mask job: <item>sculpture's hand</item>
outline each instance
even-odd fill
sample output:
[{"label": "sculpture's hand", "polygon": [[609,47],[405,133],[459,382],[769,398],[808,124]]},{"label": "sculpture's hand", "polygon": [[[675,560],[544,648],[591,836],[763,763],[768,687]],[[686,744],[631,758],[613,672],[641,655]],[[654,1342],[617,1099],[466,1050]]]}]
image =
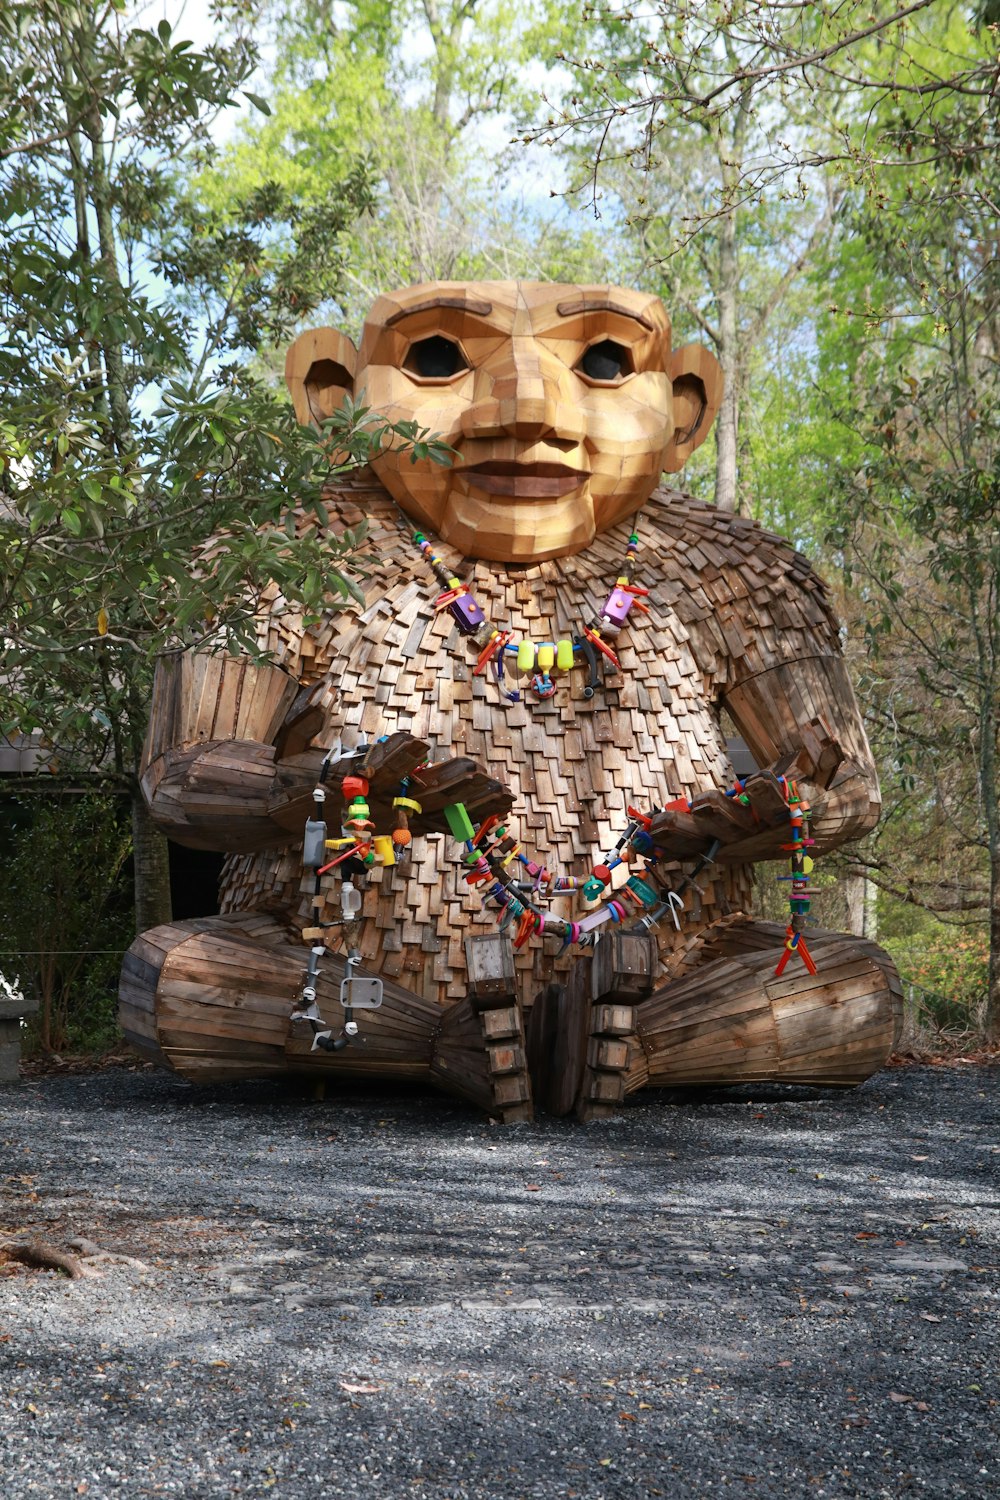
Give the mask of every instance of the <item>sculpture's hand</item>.
[{"label": "sculpture's hand", "polygon": [[[507,813],[513,804],[513,794],[469,758],[455,757],[427,765],[429,745],[405,731],[397,731],[386,739],[337,758],[328,765],[325,781],[330,796],[335,799],[346,776],[361,776],[368,782],[368,801],[371,819],[377,833],[390,832],[398,820],[392,802],[402,795],[422,806],[420,814],[408,810],[409,827],[415,835],[449,831],[443,808],[454,803],[463,803],[474,823],[493,813]],[[308,778],[310,792],[319,774],[322,752],[312,749],[284,759],[279,774],[290,774],[301,784]]]},{"label": "sculpture's hand", "polygon": [[794,781],[814,820],[821,818],[826,799],[825,791],[835,776],[841,779],[852,770],[852,763],[844,761],[838,742],[830,734],[809,728],[804,745],[793,754],[784,756],[771,767],[748,776],[742,785],[745,801],[712,788],[691,800],[690,811],[675,809],[655,813],[649,831],[664,857],[685,860],[700,856],[713,841],[719,841],[718,861],[730,862],[780,858],[789,839],[788,806],[779,776]]},{"label": "sculpture's hand", "polygon": [[698,857],[716,840],[722,845],[715,857],[720,860],[775,857],[780,853],[780,844],[787,840],[789,824],[787,805],[777,778],[770,770],[746,778],[744,793],[747,803],[714,789],[699,794],[690,802],[690,810],[668,809],[655,813],[649,830],[657,849],[663,857],[685,860]]},{"label": "sculpture's hand", "polygon": [[420,768],[411,778],[411,794],[421,805],[423,812],[410,818],[410,827],[416,833],[449,832],[444,813],[445,806],[462,803],[474,824],[492,814],[504,815],[511,810],[514,798],[509,788],[492,777],[468,757],[456,757]]}]

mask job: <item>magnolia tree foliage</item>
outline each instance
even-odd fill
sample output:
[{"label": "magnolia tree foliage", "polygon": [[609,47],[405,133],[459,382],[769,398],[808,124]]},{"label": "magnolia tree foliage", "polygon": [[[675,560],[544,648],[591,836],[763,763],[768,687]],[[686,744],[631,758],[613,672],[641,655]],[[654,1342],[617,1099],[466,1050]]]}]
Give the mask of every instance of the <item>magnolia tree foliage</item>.
[{"label": "magnolia tree foliage", "polygon": [[[134,22],[122,0],[33,0],[0,8],[0,368],[5,401],[0,416],[0,673],[3,689],[0,733],[43,731],[61,768],[74,764],[116,779],[133,793],[139,927],[167,915],[165,847],[148,822],[134,781],[145,725],[153,657],[164,648],[204,640],[252,650],[250,616],[258,590],[271,578],[307,615],[353,590],[345,566],[361,538],[290,532],[283,516],[288,495],[322,512],[321,491],[333,467],[363,462],[380,441],[422,443],[422,435],[370,422],[362,408],[346,410],[322,439],[299,426],[277,383],[247,374],[248,361],[338,288],[344,270],[339,237],[370,202],[365,163],[355,159],[326,199],[299,208],[282,186],[262,181],[220,221],[201,209],[191,187],[214,160],[211,125],[220,110],[264,103],[246,89],[257,61],[241,4],[216,6],[221,40],[199,53],[161,21],[154,31]],[[191,566],[200,544],[220,534],[228,540],[207,568]]]},{"label": "magnolia tree foliage", "polygon": [[[0,418],[0,562],[5,732],[40,728],[67,754],[125,776],[134,768],[143,734],[150,660],[161,648],[206,638],[252,649],[250,622],[255,595],[269,577],[308,613],[353,590],[342,564],[361,538],[291,533],[283,515],[290,493],[322,512],[321,491],[337,451],[337,467],[363,462],[378,441],[419,440],[420,433],[390,433],[358,407],[338,416],[335,432],[320,437],[298,425],[282,390],[247,373],[247,360],[268,342],[289,338],[297,321],[339,286],[343,268],[338,237],[369,202],[364,164],[356,161],[329,199],[299,209],[280,185],[263,183],[220,224],[198,209],[189,182],[212,161],[211,120],[240,100],[257,58],[237,23],[229,41],[198,53],[161,22],[156,32],[128,23],[122,5],[89,0],[44,0],[0,11],[5,63],[0,79],[0,309],[3,331],[0,360],[5,399]],[[209,568],[191,568],[198,544],[221,532],[228,543]]]}]

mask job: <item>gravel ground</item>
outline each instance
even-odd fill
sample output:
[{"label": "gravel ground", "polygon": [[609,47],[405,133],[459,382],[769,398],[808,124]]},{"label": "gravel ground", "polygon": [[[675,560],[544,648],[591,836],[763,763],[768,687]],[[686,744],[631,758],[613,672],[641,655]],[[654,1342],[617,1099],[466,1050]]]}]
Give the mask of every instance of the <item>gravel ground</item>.
[{"label": "gravel ground", "polygon": [[997,1069],[969,1067],[886,1072],[852,1094],[771,1088],[640,1098],[618,1119],[582,1127],[553,1120],[503,1129],[437,1094],[349,1090],[320,1102],[288,1085],[244,1084],[199,1091],[156,1071],[108,1071],[0,1087],[0,1219],[7,1231],[36,1230],[57,1244],[79,1234],[142,1264],[106,1263],[86,1281],[11,1265],[0,1267],[0,1490],[5,1498],[147,1496],[421,1497],[425,1500],[638,1500],[650,1496],[1000,1496],[999,1312],[1000,1142]]}]

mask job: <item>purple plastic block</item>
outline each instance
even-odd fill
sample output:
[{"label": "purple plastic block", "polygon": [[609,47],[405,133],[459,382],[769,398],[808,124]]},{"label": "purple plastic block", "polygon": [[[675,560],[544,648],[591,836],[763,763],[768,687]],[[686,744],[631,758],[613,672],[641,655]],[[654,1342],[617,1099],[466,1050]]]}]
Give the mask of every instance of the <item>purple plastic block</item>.
[{"label": "purple plastic block", "polygon": [[449,611],[464,634],[473,634],[485,621],[485,617],[479,605],[470,593],[463,593],[448,606]]},{"label": "purple plastic block", "polygon": [[633,595],[616,586],[611,592],[602,611],[602,616],[615,626],[621,626],[625,621],[634,601]]},{"label": "purple plastic block", "polygon": [[606,907],[602,907],[582,917],[578,925],[581,932],[589,932],[610,921],[610,910]]}]

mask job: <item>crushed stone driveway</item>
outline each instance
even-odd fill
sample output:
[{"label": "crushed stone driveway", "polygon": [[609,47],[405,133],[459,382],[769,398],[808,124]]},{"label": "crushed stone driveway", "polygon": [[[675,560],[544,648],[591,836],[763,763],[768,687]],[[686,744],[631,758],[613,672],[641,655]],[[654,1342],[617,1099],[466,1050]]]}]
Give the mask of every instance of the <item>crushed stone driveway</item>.
[{"label": "crushed stone driveway", "polygon": [[619,1118],[586,1126],[551,1119],[504,1129],[438,1094],[339,1087],[319,1101],[304,1087],[258,1083],[196,1089],[159,1072],[122,1070],[37,1079],[0,1089],[0,1218],[5,1235],[34,1231],[55,1245],[79,1235],[132,1261],[99,1261],[83,1281],[10,1263],[0,1266],[0,1491],[6,1500],[28,1497],[253,1496],[455,1500],[644,1500],[648,1496],[1000,1496],[1000,1275],[1000,1069],[972,1066],[891,1070],[851,1094],[775,1087],[640,1097]]}]

